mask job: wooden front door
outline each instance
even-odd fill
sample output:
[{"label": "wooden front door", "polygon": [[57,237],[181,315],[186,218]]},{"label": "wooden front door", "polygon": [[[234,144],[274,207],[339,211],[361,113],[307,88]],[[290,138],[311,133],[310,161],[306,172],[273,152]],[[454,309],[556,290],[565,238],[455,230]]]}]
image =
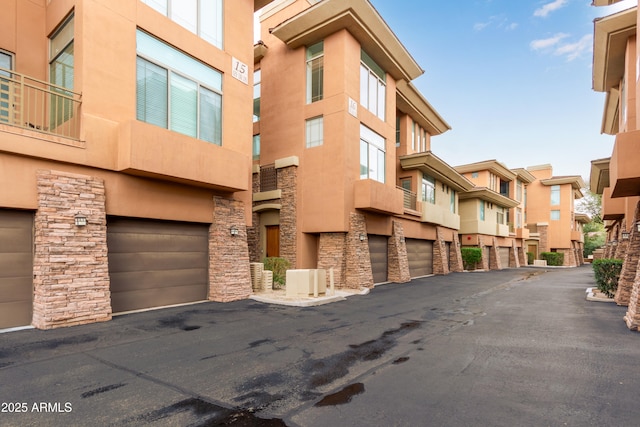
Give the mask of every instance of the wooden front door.
[{"label": "wooden front door", "polygon": [[266,226],[266,257],[279,257],[279,225],[274,225],[270,226]]}]

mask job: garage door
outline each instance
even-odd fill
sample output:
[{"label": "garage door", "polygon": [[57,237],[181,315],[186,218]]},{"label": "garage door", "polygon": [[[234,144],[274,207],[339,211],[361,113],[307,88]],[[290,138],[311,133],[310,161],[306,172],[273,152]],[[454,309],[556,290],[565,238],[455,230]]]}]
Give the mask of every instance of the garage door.
[{"label": "garage door", "polygon": [[509,266],[509,261],[510,255],[509,257],[510,249],[512,248],[504,247],[500,247],[499,250],[501,265],[502,268],[508,268]]},{"label": "garage door", "polygon": [[109,218],[107,226],[107,238],[111,287],[112,308],[114,313],[132,310],[205,300],[207,296],[208,272],[208,225],[120,218]]},{"label": "garage door", "polygon": [[406,239],[405,241],[407,250],[409,269],[411,277],[416,277],[433,274],[433,242],[419,239]]},{"label": "garage door", "polygon": [[382,283],[388,280],[387,270],[388,266],[388,236],[372,235],[368,235],[368,239],[371,263],[374,283]]},{"label": "garage door", "polygon": [[0,329],[13,327],[30,325],[32,320],[33,280],[33,214],[29,212],[6,210],[0,209]]}]

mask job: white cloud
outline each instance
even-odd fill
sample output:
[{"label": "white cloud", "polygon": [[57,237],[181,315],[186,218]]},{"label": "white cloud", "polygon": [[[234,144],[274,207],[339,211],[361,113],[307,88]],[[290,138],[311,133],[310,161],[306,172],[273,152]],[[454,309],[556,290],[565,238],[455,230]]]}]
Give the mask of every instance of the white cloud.
[{"label": "white cloud", "polygon": [[552,37],[545,39],[533,40],[530,44],[531,49],[536,50],[540,50],[549,48],[554,46],[561,42],[564,38],[568,37],[568,34],[562,33],[557,33]]},{"label": "white cloud", "polygon": [[473,29],[476,31],[482,31],[488,27],[493,26],[497,28],[502,29],[506,31],[513,31],[518,27],[518,23],[514,22],[510,23],[508,19],[505,15],[496,15],[488,18],[488,20],[484,22],[479,22],[474,24]]},{"label": "white cloud", "polygon": [[567,44],[560,46],[555,50],[554,54],[558,56],[566,56],[568,61],[572,61],[579,57],[584,53],[591,52],[592,48],[592,43],[593,37],[590,33],[581,38],[578,42]]},{"label": "white cloud", "polygon": [[519,24],[514,22],[506,26],[506,30],[509,31],[515,30],[518,26],[518,25]]},{"label": "white cloud", "polygon": [[473,25],[475,26],[473,27],[475,31],[481,31],[483,30],[491,24],[491,22],[485,22],[481,23],[477,23]]},{"label": "white cloud", "polygon": [[539,8],[534,11],[534,16],[539,17],[546,17],[550,13],[559,9],[566,5],[568,0],[555,0],[551,2],[546,4]]}]

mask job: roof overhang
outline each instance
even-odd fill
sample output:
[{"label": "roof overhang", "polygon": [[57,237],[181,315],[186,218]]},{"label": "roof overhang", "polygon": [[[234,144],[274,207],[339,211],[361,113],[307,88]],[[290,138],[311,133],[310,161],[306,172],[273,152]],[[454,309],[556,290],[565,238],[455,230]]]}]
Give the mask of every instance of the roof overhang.
[{"label": "roof overhang", "polygon": [[578,222],[585,224],[586,224],[592,221],[589,215],[582,213],[576,213],[575,216],[575,220]]},{"label": "roof overhang", "polygon": [[277,37],[293,49],[315,43],[336,32],[346,29],[358,40],[362,47],[370,57],[396,80],[413,80],[425,72],[410,54],[376,10],[367,0],[324,0],[279,24],[274,28],[270,29],[271,33]]},{"label": "roof overhang", "polygon": [[485,161],[462,165],[454,167],[456,168],[454,169],[460,173],[467,173],[474,172],[483,171],[487,170],[494,174],[498,176],[502,179],[506,181],[512,181],[516,178],[517,174],[510,170],[505,165],[501,163],[496,160],[488,160]]},{"label": "roof overhang", "polygon": [[623,0],[593,0],[592,2],[592,6],[606,6],[614,4],[619,2]]},{"label": "roof overhang", "polygon": [[536,177],[524,168],[514,168],[516,169],[511,169],[512,171],[513,172],[517,174],[517,178],[521,181],[526,184],[530,184],[536,180]]},{"label": "roof overhang", "polygon": [[443,119],[412,83],[408,82],[404,80],[400,80],[397,84],[396,89],[396,105],[397,109],[406,114],[410,115],[420,126],[428,131],[430,135],[439,135],[451,129],[450,125]]},{"label": "roof overhang", "polygon": [[605,92],[618,85],[625,71],[625,56],[628,38],[636,34],[637,16],[637,6],[599,19],[594,20],[593,77],[593,90],[601,92]]},{"label": "roof overhang", "polygon": [[581,190],[581,189],[585,187],[585,184],[583,180],[580,176],[563,176],[561,177],[554,177],[540,181],[542,185],[549,186],[556,185],[571,184],[572,188],[574,191],[574,199],[579,199],[585,196],[584,195]]},{"label": "roof overhang", "polygon": [[521,202],[515,200],[502,195],[496,192],[485,187],[475,187],[470,190],[459,195],[459,200],[480,199],[485,201],[494,203],[499,206],[507,208],[512,208],[520,205]]},{"label": "roof overhang", "polygon": [[412,170],[417,169],[441,182],[459,192],[463,192],[471,190],[474,186],[474,184],[457,172],[452,167],[429,151],[399,157],[401,166],[403,170]]},{"label": "roof overhang", "polygon": [[260,39],[254,46],[254,64],[255,64],[259,63],[266,54],[268,50],[268,48]]},{"label": "roof overhang", "polygon": [[604,189],[610,186],[609,176],[610,158],[601,159],[591,161],[590,183],[590,187],[591,191],[597,194],[603,194]]},{"label": "roof overhang", "polygon": [[254,11],[257,11],[267,5],[273,1],[274,0],[254,0]]}]

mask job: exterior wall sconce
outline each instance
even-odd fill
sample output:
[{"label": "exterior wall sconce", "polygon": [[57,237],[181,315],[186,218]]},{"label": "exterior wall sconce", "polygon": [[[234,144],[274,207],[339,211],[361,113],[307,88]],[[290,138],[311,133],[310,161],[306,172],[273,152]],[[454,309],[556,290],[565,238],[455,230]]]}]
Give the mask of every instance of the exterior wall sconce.
[{"label": "exterior wall sconce", "polygon": [[239,231],[237,227],[235,226],[231,226],[229,230],[231,236],[237,236],[239,233]]},{"label": "exterior wall sconce", "polygon": [[640,232],[640,221],[639,221],[635,223],[636,227],[636,231]]},{"label": "exterior wall sconce", "polygon": [[364,241],[366,237],[364,233],[360,233],[359,238],[360,241]]},{"label": "exterior wall sconce", "polygon": [[628,240],[630,237],[630,233],[625,231],[625,232],[620,233],[623,240]]},{"label": "exterior wall sconce", "polygon": [[400,242],[403,243],[405,243],[405,237],[403,236],[400,237]]},{"label": "exterior wall sconce", "polygon": [[88,222],[87,217],[82,214],[79,212],[75,215],[74,220],[75,226],[82,227],[86,226]]},{"label": "exterior wall sconce", "polygon": [[619,243],[618,242],[617,240],[613,240],[612,243],[613,246],[615,246]]}]

